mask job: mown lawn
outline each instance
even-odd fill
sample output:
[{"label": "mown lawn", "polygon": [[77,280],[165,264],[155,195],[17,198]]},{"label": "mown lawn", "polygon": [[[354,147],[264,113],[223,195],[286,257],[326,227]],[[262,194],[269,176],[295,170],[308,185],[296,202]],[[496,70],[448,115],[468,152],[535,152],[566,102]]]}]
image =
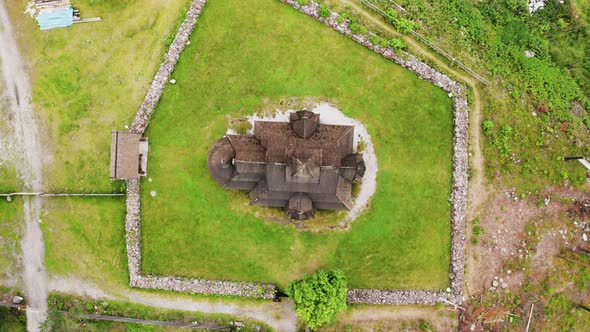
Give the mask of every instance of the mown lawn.
[{"label": "mown lawn", "polygon": [[126,250],[125,243],[125,215],[126,211],[124,197],[102,198],[59,198],[45,199],[41,225],[45,243],[45,263],[48,273],[52,276],[66,276],[71,274],[78,278],[91,281],[107,289],[127,284],[128,279]]},{"label": "mown lawn", "polygon": [[[450,208],[448,202],[451,186],[452,130],[452,101],[443,91],[418,78],[412,73],[378,56],[304,15],[275,0],[213,0],[207,4],[194,33],[173,75],[178,83],[167,88],[147,131],[151,146],[148,174],[154,182],[142,181],[143,270],[148,273],[276,283],[282,288],[290,281],[318,268],[340,269],[345,272],[352,287],[440,289],[447,286],[450,250]],[[348,115],[364,122],[372,136],[379,161],[378,188],[369,211],[354,222],[351,230],[313,233],[297,231],[292,227],[266,222],[256,217],[257,209],[250,208],[244,193],[223,190],[209,177],[206,162],[209,147],[224,134],[228,124],[228,116],[237,117],[259,111],[265,106],[293,96],[306,96],[333,102]],[[157,192],[156,198],[149,195],[153,189]]]},{"label": "mown lawn", "polygon": [[102,17],[103,21],[95,23],[77,24],[69,28],[40,31],[35,21],[24,13],[28,0],[15,0],[6,2],[17,32],[22,54],[26,57],[32,78],[33,100],[39,119],[42,141],[45,153],[44,160],[46,166],[44,184],[47,191],[90,192],[119,191],[123,189],[122,183],[109,181],[110,131],[116,129],[123,130],[125,125],[129,125],[143,100],[169,42],[190,4],[190,0],[144,1],[109,1],[79,0],[72,3],[80,9],[83,17]]}]

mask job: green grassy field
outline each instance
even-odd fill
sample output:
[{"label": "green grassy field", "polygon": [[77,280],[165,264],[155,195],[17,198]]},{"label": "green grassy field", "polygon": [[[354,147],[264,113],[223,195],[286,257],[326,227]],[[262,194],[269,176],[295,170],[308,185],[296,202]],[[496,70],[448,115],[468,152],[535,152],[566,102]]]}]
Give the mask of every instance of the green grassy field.
[{"label": "green grassy field", "polygon": [[144,98],[169,42],[188,7],[191,0],[148,1],[106,1],[84,0],[75,1],[74,6],[80,9],[83,17],[102,16],[102,22],[75,25],[69,28],[40,31],[35,21],[24,13],[28,0],[18,0],[7,3],[18,36],[21,52],[27,59],[31,71],[35,111],[40,117],[46,164],[44,185],[47,191],[89,192],[122,190],[122,182],[111,182],[109,178],[110,132],[130,124]]},{"label": "green grassy field", "polygon": [[17,259],[20,254],[20,240],[22,213],[22,200],[17,198],[13,198],[12,202],[7,202],[4,197],[0,197],[0,280],[5,279],[14,279],[14,274],[18,272],[17,265]]},{"label": "green grassy field", "polygon": [[18,313],[11,309],[3,307],[0,307],[0,332],[18,332],[22,331],[22,332],[26,331],[26,318],[24,313]]},{"label": "green grassy field", "polygon": [[125,218],[125,207],[124,198],[55,198],[45,200],[41,227],[44,235],[46,252],[45,261],[47,271],[51,276],[72,274],[78,278],[91,281],[107,289],[116,286],[120,287],[127,284],[128,278],[124,228]]},{"label": "green grassy field", "polygon": [[[208,3],[174,73],[177,84],[167,88],[147,131],[150,142],[149,176],[154,182],[143,181],[142,194],[143,270],[148,273],[276,283],[280,286],[318,268],[336,268],[344,271],[352,287],[439,289],[447,286],[450,249],[450,208],[447,201],[451,190],[452,116],[451,99],[441,90],[287,6],[272,0],[250,0],[239,3],[227,0],[216,0]],[[373,138],[379,162],[378,188],[369,211],[355,221],[348,232],[299,232],[292,227],[266,222],[256,217],[257,210],[249,207],[244,193],[224,191],[208,175],[206,160],[209,147],[224,134],[228,124],[228,116],[237,117],[255,112],[292,96],[309,97],[333,102],[348,115],[364,122]],[[158,193],[156,197],[149,196],[152,189]]]}]

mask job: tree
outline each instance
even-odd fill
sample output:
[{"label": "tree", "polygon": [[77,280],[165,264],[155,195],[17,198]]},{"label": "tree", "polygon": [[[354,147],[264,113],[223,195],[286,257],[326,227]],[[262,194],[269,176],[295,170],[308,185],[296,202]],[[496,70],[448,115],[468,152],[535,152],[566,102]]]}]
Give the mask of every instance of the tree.
[{"label": "tree", "polygon": [[343,273],[339,271],[329,271],[319,270],[315,274],[307,275],[301,280],[295,281],[290,284],[287,290],[288,295],[294,300],[296,315],[312,329],[334,322],[336,314],[346,308],[347,288],[347,284],[346,279]]}]

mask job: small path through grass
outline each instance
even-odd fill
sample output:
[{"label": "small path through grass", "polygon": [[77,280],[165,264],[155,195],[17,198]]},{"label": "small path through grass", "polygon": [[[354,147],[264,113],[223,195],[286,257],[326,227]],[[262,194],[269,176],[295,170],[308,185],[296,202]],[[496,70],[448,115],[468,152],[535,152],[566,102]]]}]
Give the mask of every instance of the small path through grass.
[{"label": "small path through grass", "polygon": [[[23,181],[26,190],[42,191],[42,174],[41,147],[38,135],[38,130],[35,120],[35,115],[31,103],[31,88],[25,68],[7,11],[3,0],[0,0],[0,58],[2,65],[2,72],[9,100],[10,110],[13,114],[14,138],[18,151],[22,155],[22,159],[16,158],[18,172]],[[27,331],[38,331],[40,324],[44,321],[47,308],[47,276],[44,265],[44,245],[42,233],[39,224],[42,202],[41,198],[37,197],[24,198],[25,230],[21,242],[22,251],[24,291],[27,299],[28,306],[35,310],[27,312]]]}]

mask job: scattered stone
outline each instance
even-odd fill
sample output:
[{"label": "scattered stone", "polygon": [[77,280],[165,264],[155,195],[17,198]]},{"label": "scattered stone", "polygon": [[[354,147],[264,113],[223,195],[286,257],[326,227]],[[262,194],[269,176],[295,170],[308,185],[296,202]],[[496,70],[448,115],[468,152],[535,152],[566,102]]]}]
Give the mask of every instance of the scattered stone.
[{"label": "scattered stone", "polygon": [[6,199],[8,202],[11,202],[12,200],[11,196],[7,196]]},{"label": "scattered stone", "polygon": [[509,275],[513,272],[511,270],[507,270],[506,274],[507,272],[507,275]]},{"label": "scattered stone", "polygon": [[499,278],[499,282],[501,283],[505,281],[504,280],[503,278]]},{"label": "scattered stone", "polygon": [[451,289],[450,288],[446,288],[446,292],[449,293],[451,292]]},{"label": "scattered stone", "polygon": [[452,93],[448,93],[448,97],[452,98],[453,97],[453,93],[451,92]]},{"label": "scattered stone", "polygon": [[540,9],[544,8],[547,0],[529,0],[528,3],[528,5],[529,13],[533,13]]},{"label": "scattered stone", "polygon": [[504,289],[508,287],[508,284],[505,282],[504,281],[501,285],[502,288]]},{"label": "scattered stone", "polygon": [[170,83],[174,85],[175,83],[176,85],[176,80],[174,79],[172,79],[171,78]]},{"label": "scattered stone", "polygon": [[525,50],[524,53],[527,58],[531,58],[535,56],[537,54],[533,51],[529,50]]},{"label": "scattered stone", "polygon": [[191,43],[190,39],[188,42],[187,40],[187,45],[190,45]]},{"label": "scattered stone", "polygon": [[151,184],[152,181],[152,178],[150,178],[152,177],[148,178],[148,180]]},{"label": "scattered stone", "polygon": [[156,191],[151,191],[150,194],[153,198],[154,197],[157,195]]},{"label": "scattered stone", "polygon": [[492,280],[492,286],[494,287],[498,287],[499,284],[498,281],[494,280],[493,282]]},{"label": "scattered stone", "polygon": [[586,242],[588,241],[588,237],[586,233],[583,233],[582,235],[582,239],[585,243]]},{"label": "scattered stone", "polygon": [[41,218],[40,220],[39,218],[38,223],[40,223],[41,225],[42,221]]},{"label": "scattered stone", "polygon": [[17,305],[21,305],[24,301],[23,297],[16,295],[12,298],[12,303]]},{"label": "scattered stone", "polygon": [[537,113],[533,111],[531,114],[532,114],[532,116],[536,117],[537,115]]}]

